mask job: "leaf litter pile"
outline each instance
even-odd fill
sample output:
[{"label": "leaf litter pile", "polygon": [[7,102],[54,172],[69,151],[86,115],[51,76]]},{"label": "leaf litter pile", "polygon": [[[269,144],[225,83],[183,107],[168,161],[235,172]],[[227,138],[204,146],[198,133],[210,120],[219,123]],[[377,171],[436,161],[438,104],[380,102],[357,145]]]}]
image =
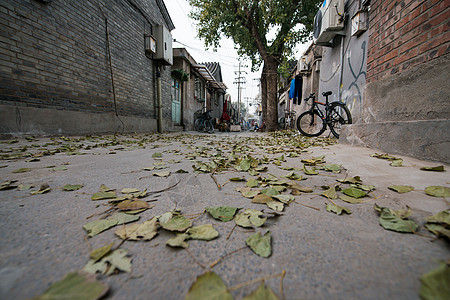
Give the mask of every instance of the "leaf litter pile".
[{"label": "leaf litter pile", "polygon": [[[39,161],[42,157],[56,154],[77,155],[101,155],[140,149],[158,149],[175,142],[182,142],[183,148],[175,150],[166,150],[180,156],[180,160],[164,160],[165,151],[152,153],[153,164],[132,172],[151,174],[140,178],[166,178],[176,173],[208,174],[220,191],[226,185],[234,185],[237,192],[251,204],[258,204],[260,209],[228,205],[208,207],[194,215],[188,215],[176,208],[159,215],[151,215],[151,209],[158,204],[157,199],[149,199],[152,195],[164,193],[176,187],[179,182],[163,190],[155,191],[140,190],[133,187],[108,187],[103,184],[90,196],[90,200],[107,205],[107,209],[89,216],[83,228],[88,238],[92,238],[111,228],[118,239],[91,251],[86,264],[79,272],[67,274],[65,278],[49,287],[41,298],[64,297],[81,288],[84,292],[83,299],[98,299],[106,294],[109,287],[95,278],[96,273],[105,276],[132,271],[132,255],[125,249],[127,244],[133,241],[149,242],[155,239],[162,230],[173,236],[163,242],[166,246],[183,251],[192,256],[188,249],[191,240],[207,242],[219,238],[229,239],[236,227],[248,235],[242,239],[242,247],[217,259],[208,266],[202,265],[192,257],[204,270],[186,293],[186,299],[232,299],[231,291],[256,283],[260,283],[257,289],[248,292],[244,299],[276,299],[284,297],[282,283],[285,272],[260,278],[229,288],[218,275],[212,271],[215,266],[235,253],[247,248],[260,257],[270,259],[272,252],[272,233],[265,223],[269,218],[275,220],[293,203],[318,211],[322,208],[330,213],[338,215],[352,214],[352,205],[376,200],[375,186],[364,183],[359,176],[348,177],[344,166],[327,163],[324,156],[310,157],[307,153],[309,147],[325,147],[336,143],[334,139],[293,136],[292,132],[283,131],[266,135],[238,140],[227,138],[212,140],[209,136],[180,134],[175,135],[91,136],[79,138],[52,138],[50,143],[38,144],[34,137],[27,138],[28,144],[17,147],[12,146],[1,150],[0,159],[7,161],[23,159],[30,163]],[[404,233],[417,233],[421,226],[409,218],[413,211],[408,207],[398,210],[373,204],[374,212],[379,214],[379,225],[388,230]],[[440,288],[440,282],[448,282],[449,266],[449,261],[421,278],[422,286],[420,293],[423,298],[432,299]],[[448,209],[426,219],[423,227],[438,237],[450,240],[450,211]],[[16,189],[21,191],[30,190],[31,195],[48,193],[53,189],[46,183],[20,183],[16,178],[0,183],[0,190]],[[302,183],[312,176],[336,177],[335,183],[318,187]],[[437,197],[450,197],[450,188],[442,186],[431,186],[424,189],[427,195]],[[315,195],[323,200],[324,207],[308,205],[299,200],[301,195]],[[371,157],[389,160],[392,167],[403,167],[403,160],[386,154],[375,154]],[[169,171],[182,160],[192,161],[192,170]],[[280,277],[279,296],[264,282],[269,279]],[[389,189],[398,193],[408,193],[416,189],[411,186],[392,185]],[[83,188],[84,184],[68,183],[60,189],[67,192],[74,192]],[[284,171],[285,175],[278,177],[268,171],[271,164]],[[231,229],[226,236],[220,235],[221,223],[231,223]],[[58,172],[71,170],[65,166],[48,166],[49,171]],[[431,167],[421,167],[423,171],[445,172],[443,166]],[[13,170],[12,174],[34,172],[32,166]],[[199,216],[206,216],[211,221],[207,224],[195,224]],[[301,163],[294,166],[288,165],[286,158],[297,158]],[[221,174],[231,173],[236,176],[221,181]],[[6,143],[13,145],[19,141],[14,140]],[[441,289],[445,296],[448,291]]]}]

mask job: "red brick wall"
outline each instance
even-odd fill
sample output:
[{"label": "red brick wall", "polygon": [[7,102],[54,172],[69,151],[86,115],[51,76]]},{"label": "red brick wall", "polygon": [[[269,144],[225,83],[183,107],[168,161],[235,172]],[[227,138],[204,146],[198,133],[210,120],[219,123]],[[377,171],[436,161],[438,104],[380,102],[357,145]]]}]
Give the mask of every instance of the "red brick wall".
[{"label": "red brick wall", "polygon": [[416,65],[436,58],[450,52],[450,0],[432,0],[422,1],[406,0],[402,1],[388,0],[373,0],[369,14],[369,40],[367,74],[367,84],[406,70]]}]

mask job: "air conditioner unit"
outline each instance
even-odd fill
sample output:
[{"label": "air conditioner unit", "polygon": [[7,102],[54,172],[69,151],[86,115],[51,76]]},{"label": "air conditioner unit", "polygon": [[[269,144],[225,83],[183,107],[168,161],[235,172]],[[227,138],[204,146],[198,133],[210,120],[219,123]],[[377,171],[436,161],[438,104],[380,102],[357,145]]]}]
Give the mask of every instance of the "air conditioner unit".
[{"label": "air conditioner unit", "polygon": [[305,56],[300,57],[299,61],[298,62],[297,68],[299,72],[308,72],[309,70],[309,66],[306,54]]},{"label": "air conditioner unit", "polygon": [[344,0],[325,0],[321,6],[315,17],[314,22],[314,28],[313,33],[316,45],[327,44],[331,41],[338,31],[341,31],[344,27]]},{"label": "air conditioner unit", "polygon": [[153,27],[153,34],[156,38],[156,53],[153,58],[157,60],[161,60],[163,64],[169,65],[173,65],[173,57],[172,40],[172,36],[170,32],[167,28],[162,25],[158,25]]},{"label": "air conditioner unit", "polygon": [[145,51],[146,53],[155,54],[156,52],[156,40],[153,36],[149,35],[146,35],[144,36],[145,40]]}]

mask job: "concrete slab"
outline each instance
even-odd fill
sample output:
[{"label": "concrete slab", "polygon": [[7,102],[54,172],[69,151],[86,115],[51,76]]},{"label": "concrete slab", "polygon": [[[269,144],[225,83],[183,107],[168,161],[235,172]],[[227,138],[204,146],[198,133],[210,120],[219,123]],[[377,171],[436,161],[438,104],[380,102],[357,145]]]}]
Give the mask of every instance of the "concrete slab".
[{"label": "concrete slab", "polygon": [[[195,225],[212,223],[221,235],[211,242],[189,241],[189,251],[169,248],[164,244],[174,234],[160,230],[158,236],[150,242],[126,242],[120,247],[128,250],[132,258],[133,272],[98,278],[112,287],[107,299],[179,299],[184,297],[197,276],[210,269],[219,275],[229,287],[286,271],[283,283],[285,299],[419,299],[420,276],[437,266],[439,260],[450,259],[449,244],[442,240],[435,240],[422,226],[426,217],[449,207],[445,199],[429,197],[421,190],[430,185],[450,186],[449,171],[441,173],[419,171],[420,166],[433,166],[437,163],[401,156],[405,167],[391,167],[387,161],[370,157],[374,150],[337,144],[328,146],[328,139],[308,139],[300,137],[275,137],[265,133],[235,132],[206,135],[192,132],[179,134],[121,136],[116,140],[94,137],[77,141],[59,138],[53,141],[47,138],[31,141],[21,140],[13,144],[0,143],[1,156],[31,152],[35,153],[62,147],[87,154],[81,155],[65,152],[42,157],[36,162],[27,162],[23,159],[0,160],[0,176],[3,181],[15,179],[20,183],[39,185],[47,182],[52,189],[48,194],[30,196],[28,191],[0,190],[1,243],[0,252],[0,299],[24,299],[38,296],[51,284],[69,272],[81,269],[88,262],[89,251],[114,241],[117,245],[120,241],[110,229],[88,240],[81,226],[99,216],[86,219],[91,215],[105,211],[107,201],[91,201],[90,197],[103,184],[118,190],[129,187],[154,191],[165,189],[179,182],[175,187],[145,198],[155,207],[140,214],[142,222],[176,207],[187,215],[201,213],[208,206],[232,206],[270,211],[265,205],[252,203],[235,190],[246,183],[227,181],[233,177],[253,178],[249,174],[230,169],[213,176],[223,186],[219,189],[210,174],[195,174],[191,166],[196,163],[188,157],[194,155],[196,160],[207,162],[221,154],[227,158],[232,152],[239,156],[250,153],[254,157],[278,158],[283,154],[286,160],[280,167],[302,168],[301,159],[325,155],[326,162],[340,164],[343,168],[339,175],[321,170],[319,175],[307,176],[301,171],[294,171],[308,178],[299,184],[313,188],[314,193],[295,196],[297,204],[292,202],[279,218],[270,218],[263,227],[254,230],[264,233],[269,229],[272,234],[272,255],[268,258],[259,257],[245,246],[245,239],[255,232],[237,227],[228,239],[234,222],[221,223],[204,214],[193,220]],[[349,207],[353,214],[340,216],[327,212],[325,206],[327,199],[319,195],[323,190],[320,186],[337,184],[336,179],[359,175],[365,184],[375,185],[376,189],[364,203],[352,205],[335,199],[336,204]],[[374,203],[396,209],[410,206],[413,212],[411,218],[420,225],[419,235],[398,233],[382,229],[373,207]],[[152,176],[152,171],[141,171],[159,161],[151,156],[157,152],[162,153],[171,175],[166,178]],[[413,185],[417,190],[401,195],[386,188],[393,184]],[[231,292],[239,300],[252,292],[259,284],[255,283]],[[267,172],[281,179],[289,172],[269,162]],[[267,284],[281,297],[279,277],[266,280]],[[66,192],[61,189],[64,184],[84,184],[83,188],[74,192]],[[208,268],[212,262],[238,249],[242,249],[225,258],[213,268]],[[48,166],[65,166],[67,171],[52,171]],[[23,174],[12,171],[25,167],[32,170]],[[182,168],[189,173],[174,173]]]}]

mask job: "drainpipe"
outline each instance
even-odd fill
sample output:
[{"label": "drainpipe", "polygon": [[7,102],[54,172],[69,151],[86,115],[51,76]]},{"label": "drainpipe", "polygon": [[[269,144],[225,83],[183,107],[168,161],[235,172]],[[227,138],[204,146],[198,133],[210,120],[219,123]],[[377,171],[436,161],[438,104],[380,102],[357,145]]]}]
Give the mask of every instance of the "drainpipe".
[{"label": "drainpipe", "polygon": [[344,50],[344,40],[345,36],[343,35],[341,35],[341,39],[340,58],[340,65],[341,67],[339,81],[338,97],[338,101],[342,101],[342,88],[343,74]]},{"label": "drainpipe", "polygon": [[157,88],[157,112],[158,116],[157,123],[157,129],[159,133],[162,133],[163,132],[162,127],[162,109],[161,90],[161,70],[160,66],[157,66],[156,78]]}]

